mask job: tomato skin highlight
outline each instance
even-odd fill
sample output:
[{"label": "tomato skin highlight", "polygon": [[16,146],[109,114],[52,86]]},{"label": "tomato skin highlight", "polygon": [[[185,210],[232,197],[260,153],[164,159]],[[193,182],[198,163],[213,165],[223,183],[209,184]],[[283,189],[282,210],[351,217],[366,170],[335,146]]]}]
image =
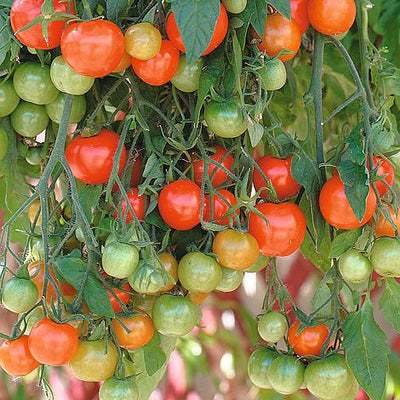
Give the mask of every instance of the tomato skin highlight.
[{"label": "tomato skin highlight", "polygon": [[288,341],[289,345],[293,348],[295,353],[299,356],[307,356],[311,355],[315,356],[319,356],[321,352],[322,347],[325,341],[329,335],[329,329],[325,324],[321,324],[313,327],[307,327],[303,329],[301,333],[297,334],[300,323],[301,322],[297,319],[290,327],[288,331]]},{"label": "tomato skin highlight", "polygon": [[70,324],[58,324],[49,319],[45,318],[38,321],[33,327],[29,335],[29,349],[33,357],[42,364],[53,366],[60,366],[70,361],[76,352],[78,347],[78,335],[75,329]]},{"label": "tomato skin highlight", "polygon": [[24,335],[19,338],[14,340],[7,340],[2,343],[0,347],[0,366],[9,374],[13,376],[23,376],[27,375],[36,369],[41,364],[36,360],[34,359],[29,350],[28,341],[28,335]]},{"label": "tomato skin highlight", "polygon": [[309,26],[308,5],[309,0],[291,0],[291,11],[292,17],[296,22],[300,30],[301,34],[304,34],[307,30]]},{"label": "tomato skin highlight", "polygon": [[334,176],[326,182],[322,188],[319,199],[319,203],[321,212],[326,221],[333,226],[340,229],[355,229],[367,223],[374,214],[376,208],[377,198],[371,186],[367,200],[366,211],[363,219],[360,223],[355,215],[346,196],[344,185],[339,176]]},{"label": "tomato skin highlight", "polygon": [[109,74],[114,71],[124,56],[125,48],[124,37],[119,27],[110,21],[102,20],[94,20],[70,24],[64,32],[61,41],[61,51],[64,58],[67,63],[73,70],[82,75],[93,77],[101,77]]},{"label": "tomato skin highlight", "polygon": [[[262,42],[257,45],[260,51],[264,51],[271,57],[278,55],[281,50],[289,50],[293,53],[279,56],[279,59],[284,62],[288,61],[295,57],[301,45],[301,32],[295,20],[289,20],[277,13],[269,15],[267,19]],[[259,38],[259,36],[254,32],[254,37]]]},{"label": "tomato skin highlight", "polygon": [[198,225],[200,221],[201,201],[201,190],[196,184],[188,180],[182,179],[173,182],[165,186],[162,190],[159,197],[158,205],[161,216],[168,225],[173,228],[179,230],[188,230]]},{"label": "tomato skin highlight", "polygon": [[337,0],[333,1],[329,0],[309,0],[308,9],[308,13],[311,25],[318,31],[326,35],[332,35],[341,34],[349,30],[355,21],[356,13],[356,5],[354,0]]},{"label": "tomato skin highlight", "polygon": [[[25,46],[37,49],[47,50],[55,48],[60,45],[61,37],[66,25],[66,21],[51,21],[48,26],[48,44],[47,44],[42,32],[41,24],[39,23],[22,32],[16,34],[16,36]],[[45,0],[14,0],[10,12],[10,19],[12,28],[14,33],[21,29],[28,24],[41,14],[41,7]],[[59,0],[54,0],[52,1],[55,12],[74,14],[73,2],[70,3]]]},{"label": "tomato skin highlight", "polygon": [[148,60],[141,60],[133,58],[131,60],[133,69],[138,77],[149,85],[160,86],[165,84],[171,80],[177,71],[179,64],[179,50],[176,49],[169,40],[163,40],[161,46],[160,51],[153,57]]},{"label": "tomato skin highlight", "polygon": [[280,204],[268,203],[258,204],[255,208],[264,214],[269,222],[269,226],[260,216],[254,213],[250,213],[249,224],[249,231],[256,239],[259,245],[261,254],[272,257],[279,256],[286,256],[291,254],[299,248],[304,239],[306,232],[306,220],[303,212],[300,207],[292,203],[282,203]]},{"label": "tomato skin highlight", "polygon": [[[292,155],[285,159],[276,158],[270,155],[266,155],[257,161],[258,165],[268,179],[270,180],[279,200],[295,196],[299,192],[301,187],[291,175],[291,171]],[[267,183],[259,171],[255,167],[253,175],[253,182],[256,190],[258,191],[263,187],[268,187]],[[271,197],[268,191],[266,190],[261,192],[261,197]]]},{"label": "tomato skin highlight", "polygon": [[[227,33],[228,27],[228,16],[225,8],[221,2],[220,5],[220,12],[214,31],[211,41],[206,50],[202,54],[202,56],[206,55],[210,53],[214,50],[221,44],[225,37]],[[166,29],[168,37],[174,46],[182,52],[186,54],[186,49],[179,31],[174,14],[172,12],[167,19]]]},{"label": "tomato skin highlight", "polygon": [[[107,183],[111,175],[113,164],[113,159],[119,144],[120,136],[113,132],[105,129],[102,129],[97,136],[85,138],[80,135],[73,139],[67,146],[65,155],[68,162],[75,177],[82,182],[90,184],[102,184]],[[119,175],[121,174],[127,158],[127,151],[123,145],[119,166]]]}]

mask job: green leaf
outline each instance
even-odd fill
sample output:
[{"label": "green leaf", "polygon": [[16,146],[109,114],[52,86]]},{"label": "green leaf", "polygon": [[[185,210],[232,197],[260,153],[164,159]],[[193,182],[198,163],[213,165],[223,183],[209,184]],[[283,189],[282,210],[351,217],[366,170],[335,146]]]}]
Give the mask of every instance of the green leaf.
[{"label": "green leaf", "polygon": [[79,190],[78,195],[79,193],[79,199],[86,217],[90,222],[91,220],[92,212],[98,204],[100,197],[102,193],[103,189],[101,185],[89,185],[91,186],[86,186]]},{"label": "green leaf", "polygon": [[253,2],[249,2],[246,8],[245,9],[239,16],[242,21],[243,24],[237,31],[238,38],[241,48],[244,49],[246,42],[247,33],[249,28],[252,17],[255,11],[254,7],[250,7],[255,5],[254,4]]},{"label": "green leaf", "polygon": [[11,44],[11,40],[7,26],[7,22],[5,18],[0,14],[0,65],[4,62],[7,56]]},{"label": "green leaf", "polygon": [[291,19],[291,5],[290,0],[268,0],[268,3],[274,7],[278,12],[288,19]]},{"label": "green leaf", "polygon": [[388,356],[390,349],[386,340],[386,336],[374,319],[372,302],[366,297],[365,303],[360,310],[349,314],[343,328],[344,339],[343,344],[345,349],[347,361],[361,387],[366,391],[371,400],[380,400],[384,398],[385,392],[386,377],[388,370]]},{"label": "green leaf", "polygon": [[248,0],[248,4],[247,7],[254,11],[251,18],[251,23],[254,29],[258,35],[262,38],[264,37],[264,33],[268,12],[267,0]]},{"label": "green leaf", "polygon": [[146,371],[149,376],[153,376],[156,372],[162,368],[166,361],[166,356],[164,352],[161,347],[160,333],[155,332],[151,341],[144,346],[143,348]]},{"label": "green leaf", "polygon": [[240,95],[242,103],[243,103],[243,94],[241,88],[241,84],[242,68],[243,60],[241,47],[235,30],[232,30],[232,34],[233,56],[233,69],[235,74],[236,88],[237,91]]},{"label": "green leaf", "polygon": [[400,333],[400,284],[393,278],[385,278],[385,289],[379,303],[380,308],[383,310],[386,320],[390,322],[398,333]]},{"label": "green leaf", "polygon": [[361,234],[361,229],[356,229],[352,230],[349,230],[341,234],[337,235],[334,239],[332,243],[331,248],[329,255],[331,258],[335,258],[339,257],[352,247],[354,246],[358,239]]},{"label": "green leaf", "polygon": [[107,0],[106,5],[107,3],[107,19],[108,19],[115,22],[120,16],[123,12],[123,11],[127,9],[132,1],[133,0]]},{"label": "green leaf", "polygon": [[329,273],[328,272],[320,282],[315,291],[312,299],[312,303],[313,311],[315,311],[320,308],[316,315],[318,317],[331,317],[333,310],[333,299],[326,304],[325,304],[329,299],[331,295],[331,290],[328,284]]},{"label": "green leaf", "polygon": [[87,304],[90,311],[94,314],[100,316],[113,317],[115,315],[110,302],[110,298],[106,290],[102,285],[92,273],[90,273],[86,282],[84,289],[83,297]]},{"label": "green leaf", "polygon": [[173,0],[171,5],[176,21],[180,33],[186,50],[186,58],[188,64],[195,62],[209,45],[220,13],[220,4],[219,0]]},{"label": "green leaf", "polygon": [[261,140],[263,136],[264,130],[263,126],[259,123],[255,121],[251,118],[248,119],[249,122],[248,125],[248,131],[251,144],[253,148],[257,146]]}]

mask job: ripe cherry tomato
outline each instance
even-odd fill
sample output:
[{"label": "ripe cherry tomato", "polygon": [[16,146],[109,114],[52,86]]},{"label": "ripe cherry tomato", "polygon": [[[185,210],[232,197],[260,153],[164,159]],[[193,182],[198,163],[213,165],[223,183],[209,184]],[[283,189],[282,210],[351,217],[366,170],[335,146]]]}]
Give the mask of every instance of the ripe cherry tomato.
[{"label": "ripe cherry tomato", "polygon": [[187,253],[180,261],[178,267],[178,274],[180,282],[184,288],[191,292],[202,293],[207,293],[216,289],[222,277],[221,266],[212,257],[197,251]]},{"label": "ripe cherry tomato", "polygon": [[40,363],[33,358],[29,350],[28,343],[28,336],[24,335],[19,338],[14,340],[7,340],[2,343],[0,347],[0,365],[7,373],[13,376],[24,376],[35,370],[40,364]]},{"label": "ripe cherry tomato", "polygon": [[379,275],[386,277],[391,277],[400,278],[400,242],[398,238],[386,237],[382,237],[375,241],[372,247],[371,252],[370,259],[374,269]]},{"label": "ripe cherry tomato", "polygon": [[140,154],[137,154],[137,155],[132,162],[130,160],[129,163],[130,167],[133,164],[130,183],[130,187],[133,188],[137,187],[141,182],[142,178],[142,174],[143,160]]},{"label": "ripe cherry tomato", "polygon": [[[221,44],[225,37],[227,33],[228,27],[228,18],[226,10],[222,3],[220,3],[220,12],[214,31],[211,41],[209,45],[206,50],[202,54],[203,56],[209,54],[214,50]],[[171,13],[167,20],[166,28],[168,37],[171,41],[174,46],[182,52],[186,54],[186,49],[176,23],[175,17],[173,13]]]},{"label": "ripe cherry tomato", "polygon": [[117,67],[124,55],[125,49],[124,37],[119,27],[110,21],[97,19],[97,20],[86,21],[70,24],[64,32],[61,41],[61,51],[64,58],[67,63],[73,70],[82,75],[93,77],[101,77],[109,74]]},{"label": "ripe cherry tomato", "polygon": [[310,0],[291,0],[291,13],[292,17],[296,22],[300,30],[301,34],[304,34],[307,30],[309,25],[308,6],[308,1]]},{"label": "ripe cherry tomato", "polygon": [[223,189],[218,191],[216,195],[211,194],[205,196],[205,204],[203,212],[203,217],[205,221],[214,223],[222,225],[229,225],[230,221],[237,223],[240,217],[235,217],[235,212],[237,216],[241,215],[240,214],[240,210],[238,208],[234,213],[224,217],[224,216],[231,208],[237,204],[235,196],[227,190]]},{"label": "ripe cherry tomato", "polygon": [[306,220],[303,212],[297,204],[289,203],[273,204],[272,202],[256,205],[256,209],[262,213],[268,219],[268,226],[265,220],[255,213],[250,213],[249,226],[249,231],[256,239],[260,248],[260,253],[266,256],[286,256],[291,254],[300,247],[304,239],[306,232]]},{"label": "ripe cherry tomato", "polygon": [[166,271],[174,281],[175,282],[170,282],[172,281],[168,280],[165,286],[160,289],[159,292],[165,292],[171,290],[175,285],[178,280],[178,263],[175,257],[171,254],[167,252],[163,252],[158,255],[160,261],[162,265]]},{"label": "ripe cherry tomato", "polygon": [[167,336],[178,337],[183,336],[190,332],[200,321],[201,317],[201,310],[192,301],[187,298],[179,296],[175,296],[168,294],[163,294],[155,300],[152,313],[153,320],[155,328],[162,334]]},{"label": "ripe cherry tomato", "polygon": [[[261,51],[265,51],[271,57],[276,56],[281,50],[289,50],[293,53],[279,56],[280,60],[285,62],[295,57],[300,47],[301,41],[301,33],[299,28],[294,19],[289,20],[277,13],[268,16],[265,27],[263,41],[257,46]],[[254,37],[259,38],[256,33]]]},{"label": "ripe cherry tomato", "polygon": [[44,106],[34,104],[29,102],[21,101],[17,107],[11,115],[11,122],[12,126],[16,132],[25,137],[32,138],[36,136],[40,133],[45,130],[49,122],[49,118],[47,114]]},{"label": "ripe cherry tomato", "polygon": [[[61,36],[66,24],[65,20],[58,21],[53,21],[48,24],[48,42],[47,44],[42,32],[42,25],[39,23],[24,31],[16,34],[17,37],[25,46],[37,49],[52,49],[60,45]],[[45,0],[14,0],[11,7],[10,14],[11,25],[14,33],[21,29],[31,22],[42,13],[41,8]],[[52,1],[55,12],[74,14],[73,2],[68,2],[60,0],[54,0]]]},{"label": "ripe cherry tomato", "polygon": [[[386,176],[384,179],[375,183],[377,189],[380,195],[381,196],[385,195],[390,189],[383,183],[386,182],[389,186],[393,186],[394,182],[394,170],[391,164],[386,160],[377,156],[373,156],[373,164],[374,170],[377,166],[377,175],[378,177],[382,176]],[[369,162],[366,164],[369,165]]]},{"label": "ripe cherry tomato", "polygon": [[321,212],[327,222],[333,226],[340,229],[355,229],[365,224],[371,218],[375,211],[377,202],[375,194],[371,186],[367,199],[365,215],[362,221],[360,223],[355,215],[346,196],[343,182],[341,180],[339,176],[334,176],[325,183],[321,191],[319,201]]},{"label": "ripe cherry tomato", "polygon": [[[393,227],[381,212],[378,221],[375,227],[375,236],[379,237],[380,236],[395,236],[395,231]],[[387,204],[386,204],[389,210],[390,215],[393,221],[397,227],[399,232],[400,230],[400,213],[396,215],[396,213],[391,205]]]},{"label": "ripe cherry tomato", "polygon": [[[213,149],[214,154],[209,155],[210,159],[216,162],[228,171],[232,171],[232,168],[234,163],[234,159],[231,153],[221,146],[216,145]],[[226,182],[228,183],[231,181],[228,174],[220,167],[212,163],[208,163],[207,168],[208,176],[211,180],[212,187],[217,187],[221,185]],[[201,187],[204,174],[205,165],[203,160],[199,158],[194,152],[191,156],[194,173],[194,181]]]},{"label": "ripe cherry tomato", "polygon": [[259,254],[259,247],[256,239],[249,233],[242,233],[232,229],[226,229],[228,230],[218,232],[214,239],[213,246],[213,251],[216,255],[219,263],[225,267],[237,270],[244,270],[252,266],[257,261]]},{"label": "ripe cherry tomato", "polygon": [[308,9],[308,14],[310,22],[316,30],[326,35],[334,35],[343,33],[349,30],[353,24],[356,16],[356,5],[354,0],[337,0],[333,1],[329,0],[309,0]]},{"label": "ripe cherry tomato", "polygon": [[[127,192],[127,196],[129,200],[129,203],[133,210],[136,217],[140,220],[144,220],[145,216],[146,205],[147,201],[146,200],[146,196],[137,194],[139,193],[138,188],[133,188]],[[128,210],[127,204],[124,198],[121,205],[122,211],[122,215],[125,220],[127,224],[134,220],[134,217],[129,209]],[[118,216],[118,211],[115,211],[113,215],[116,219]]]},{"label": "ripe cherry tomato", "polygon": [[74,375],[74,376],[83,381],[90,382],[100,382],[112,377],[114,374],[118,359],[118,352],[113,342],[102,340],[95,340],[93,341],[79,341],[78,349],[69,364]]},{"label": "ripe cherry tomato", "polygon": [[[291,168],[292,156],[290,156],[285,159],[276,158],[270,155],[266,155],[256,162],[265,175],[271,182],[275,190],[279,200],[295,196],[299,191],[301,187],[294,179],[291,174]],[[256,190],[258,191],[263,187],[267,187],[268,184],[259,171],[255,167],[253,175],[253,182]],[[261,191],[261,196],[264,197],[271,198],[271,194],[267,190]]]},{"label": "ripe cherry tomato", "polygon": [[161,216],[168,225],[173,228],[179,230],[188,230],[199,224],[200,220],[201,200],[201,189],[194,183],[188,180],[182,179],[166,185],[162,190],[159,197],[158,205]]},{"label": "ripe cherry tomato", "polygon": [[99,393],[99,400],[116,400],[126,398],[126,399],[135,400],[139,400],[139,394],[137,386],[135,382],[134,378],[128,378],[123,380],[113,377],[106,380],[101,387]]},{"label": "ripe cherry tomato", "polygon": [[125,37],[125,49],[128,54],[138,60],[148,60],[157,55],[161,48],[162,38],[160,31],[148,22],[144,22],[132,25],[126,30]]},{"label": "ripe cherry tomato", "polygon": [[131,66],[131,56],[125,51],[123,56],[121,60],[117,66],[113,71],[115,73],[119,73]]},{"label": "ripe cherry tomato", "polygon": [[179,64],[179,52],[172,44],[169,40],[163,40],[161,46],[160,50],[155,56],[148,60],[141,60],[132,58],[132,67],[139,78],[150,85],[157,86],[163,85],[171,80],[177,71]]},{"label": "ripe cherry tomato", "polygon": [[78,335],[75,329],[70,324],[58,324],[47,318],[38,321],[33,327],[29,335],[29,349],[33,357],[42,364],[53,366],[60,366],[70,361],[76,352],[78,347]]},{"label": "ripe cherry tomato", "polygon": [[[141,314],[135,316],[130,318],[120,318],[122,325],[116,320],[112,319],[112,324],[120,347],[131,350],[139,348],[150,342],[154,334],[154,326],[152,320],[149,315],[138,310]],[[130,332],[125,331],[127,327]]]},{"label": "ripe cherry tomato", "polygon": [[[106,129],[102,129],[97,136],[87,137],[78,136],[71,141],[67,146],[66,151],[66,158],[75,177],[82,182],[90,184],[103,184],[108,182],[112,171],[114,157],[120,141],[120,136],[113,132]],[[119,174],[121,174],[127,158],[127,152],[123,145],[119,166]]]},{"label": "ripe cherry tomato", "polygon": [[329,335],[329,328],[325,324],[321,324],[316,326],[304,328],[301,333],[298,334],[298,329],[301,321],[297,320],[290,327],[288,331],[288,341],[289,345],[293,348],[295,353],[299,356],[306,356],[310,355],[319,356],[321,352],[322,347]]},{"label": "ripe cherry tomato", "polygon": [[38,301],[39,293],[38,289],[33,280],[16,277],[14,277],[5,282],[2,292],[2,303],[5,308],[15,313],[22,313],[26,312],[32,308]]},{"label": "ripe cherry tomato", "polygon": [[256,349],[251,355],[248,362],[248,374],[251,381],[254,385],[262,389],[270,389],[272,388],[267,376],[267,372],[269,367],[273,360],[274,360],[278,357],[278,353],[266,348]]},{"label": "ripe cherry tomato", "polygon": [[0,85],[0,117],[4,117],[10,114],[15,110],[19,103],[20,99],[15,90],[13,84],[11,80],[6,80],[8,81],[3,81]]},{"label": "ripe cherry tomato", "polygon": [[208,297],[209,293],[205,293],[189,292],[187,297],[196,305],[199,305],[204,302],[204,300]]},{"label": "ripe cherry tomato", "polygon": [[109,296],[111,305],[115,313],[118,313],[123,311],[121,306],[114,294],[118,297],[118,298],[122,304],[127,305],[130,299],[131,295],[125,291],[130,291],[130,287],[128,283],[124,283],[126,284],[123,287],[124,291],[116,288],[113,288],[113,294],[111,290],[107,291]]}]

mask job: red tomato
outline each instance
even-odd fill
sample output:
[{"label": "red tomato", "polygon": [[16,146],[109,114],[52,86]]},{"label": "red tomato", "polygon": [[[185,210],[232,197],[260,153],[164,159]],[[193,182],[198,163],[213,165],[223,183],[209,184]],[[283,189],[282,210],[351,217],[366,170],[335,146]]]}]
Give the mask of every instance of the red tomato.
[{"label": "red tomato", "polygon": [[42,364],[53,366],[60,366],[71,360],[78,348],[78,335],[74,327],[68,324],[59,324],[47,318],[38,321],[33,327],[29,335],[29,349],[33,357]]},{"label": "red tomato", "polygon": [[[48,26],[48,45],[46,42],[44,37],[43,37],[41,24],[39,23],[24,31],[16,34],[17,37],[25,46],[37,49],[52,49],[60,45],[61,37],[66,25],[66,21],[51,21]],[[14,33],[21,29],[28,24],[41,14],[41,8],[45,0],[14,0],[11,7],[10,16],[11,25]],[[62,0],[54,0],[52,1],[55,12],[74,14],[74,9],[73,2],[68,3]]]},{"label": "red tomato", "polygon": [[[113,132],[106,129],[102,129],[97,136],[85,138],[80,135],[73,139],[67,146],[65,155],[68,162],[75,177],[82,182],[90,184],[102,184],[107,183],[111,175],[113,164],[113,159],[120,141],[120,136]],[[121,174],[127,159],[127,153],[125,147],[123,147],[119,165],[119,174]]]},{"label": "red tomato", "polygon": [[[209,156],[211,159],[218,163],[227,170],[231,171],[234,163],[234,159],[231,153],[221,146],[216,145],[215,147],[214,145],[215,153]],[[214,164],[208,163],[207,169],[208,177],[212,176],[211,183],[213,187],[217,187],[221,185],[226,182],[229,183],[231,180],[226,172],[220,167]],[[205,165],[203,159],[198,159],[196,154],[191,154],[194,173],[194,181],[201,187],[204,174]]]},{"label": "red tomato", "polygon": [[[378,165],[377,174],[379,176],[386,176],[383,181],[379,181],[375,183],[377,189],[380,195],[381,196],[385,195],[390,189],[385,185],[384,180],[389,186],[393,186],[394,182],[394,170],[391,164],[386,160],[377,156],[373,156],[373,166],[375,169]],[[368,167],[370,162],[367,162]]]},{"label": "red tomato", "polygon": [[274,204],[272,203],[265,203],[256,205],[256,209],[262,213],[268,219],[268,226],[265,220],[255,213],[250,213],[249,224],[249,231],[256,239],[260,248],[260,253],[266,256],[286,256],[291,254],[299,248],[306,234],[306,220],[303,212],[297,204],[289,203]]},{"label": "red tomato", "polygon": [[[137,194],[139,193],[138,188],[132,188],[127,194],[128,199],[131,206],[136,216],[140,220],[144,220],[145,216],[146,202],[146,196]],[[125,199],[123,199],[122,204],[122,214],[124,219],[126,215],[126,222],[127,224],[134,220],[134,218],[131,212],[128,208]],[[113,213],[114,218],[118,218],[118,211],[115,211],[114,215]]]},{"label": "red tomato", "polygon": [[96,20],[86,21],[70,24],[63,34],[61,40],[61,51],[64,58],[68,65],[79,74],[94,77],[101,77],[109,74],[114,71],[124,56],[125,50],[125,45],[123,33],[118,26],[108,20]]},{"label": "red tomato", "polygon": [[14,340],[5,340],[0,347],[0,365],[7,373],[13,376],[24,376],[35,370],[40,364],[40,363],[33,358],[29,350],[28,343],[28,335],[24,335],[19,338]]},{"label": "red tomato", "polygon": [[[227,190],[223,189],[219,191],[217,195],[209,195],[205,196],[205,204],[203,214],[204,221],[216,223],[222,225],[229,225],[230,220],[234,219],[233,220],[234,225],[239,221],[239,217],[234,217],[234,214],[229,216],[223,217],[230,209],[232,207],[237,204],[235,196]],[[213,220],[211,220],[211,201],[213,201],[213,216]],[[241,210],[237,209],[235,213],[239,216]]]},{"label": "red tomato", "polygon": [[[206,55],[210,53],[214,50],[221,44],[225,37],[227,33],[228,27],[228,16],[225,8],[221,2],[220,4],[220,14],[217,21],[212,38],[210,43],[206,50],[202,54],[202,56]],[[168,37],[171,41],[174,46],[182,52],[186,54],[186,49],[176,23],[175,17],[173,13],[171,13],[167,20],[166,28]]]},{"label": "red tomato", "polygon": [[300,30],[301,34],[304,34],[307,30],[309,25],[308,8],[308,1],[310,0],[291,0],[291,11],[292,17],[296,22]]},{"label": "red tomato", "polygon": [[296,320],[293,325],[289,328],[288,333],[288,339],[289,345],[293,348],[295,353],[299,356],[306,356],[308,355],[319,356],[321,352],[322,347],[325,341],[329,335],[329,329],[325,324],[321,324],[313,327],[306,327],[302,332],[298,334],[298,328],[300,324],[299,320]]},{"label": "red tomato", "polygon": [[141,182],[142,178],[142,174],[143,160],[140,154],[137,154],[136,158],[134,159],[134,163],[132,169],[131,179],[130,183],[130,187],[137,187]]},{"label": "red tomato", "polygon": [[[385,218],[383,214],[380,214],[379,217],[378,221],[375,227],[375,236],[379,237],[380,236],[396,236],[394,228],[392,226],[389,221]],[[391,217],[393,221],[397,227],[398,231],[400,231],[400,214],[395,215],[397,214],[396,213],[391,205],[387,204],[386,205],[389,210]]]},{"label": "red tomato", "polygon": [[115,313],[118,313],[123,311],[121,306],[117,299],[115,298],[114,294],[116,295],[122,304],[127,305],[131,297],[129,293],[126,293],[126,291],[131,291],[131,289],[129,283],[127,283],[122,287],[125,291],[115,288],[113,288],[114,295],[110,290],[107,291],[110,298],[110,302],[113,309]]},{"label": "red tomato", "polygon": [[189,230],[196,226],[200,221],[201,199],[201,189],[196,184],[189,180],[181,179],[169,184],[163,188],[159,196],[158,205],[161,216],[168,225],[173,228],[179,230]]},{"label": "red tomato", "polygon": [[341,34],[349,30],[353,24],[356,16],[356,5],[354,0],[309,0],[308,9],[308,14],[310,22],[315,29],[320,32],[327,35]]},{"label": "red tomato", "polygon": [[[264,37],[262,41],[258,46],[261,51],[265,51],[271,57],[275,56],[285,49],[293,52],[290,54],[282,55],[278,58],[284,62],[293,58],[297,53],[301,44],[301,33],[299,28],[294,19],[289,20],[277,13],[268,16],[264,32]],[[260,37],[254,32],[255,37],[258,38]]]},{"label": "red tomato", "polygon": [[334,176],[326,182],[322,188],[319,199],[319,203],[321,212],[326,221],[333,226],[340,229],[355,229],[365,224],[374,215],[377,200],[374,192],[371,187],[367,200],[365,215],[362,221],[358,221],[345,194],[344,185],[339,176]]},{"label": "red tomato", "polygon": [[[286,198],[295,196],[299,191],[301,187],[294,179],[291,174],[291,167],[292,155],[285,159],[276,158],[270,155],[266,155],[256,162],[265,175],[271,182],[275,190],[279,200],[282,200]],[[253,175],[253,183],[257,191],[264,187],[268,187],[267,183],[259,171],[255,167]],[[261,196],[271,198],[271,194],[266,190],[261,192]]]},{"label": "red tomato", "polygon": [[176,49],[169,40],[162,40],[161,48],[158,54],[149,60],[141,60],[132,58],[132,66],[138,77],[148,84],[155,86],[160,86],[170,81],[177,71],[179,63],[179,50]]}]

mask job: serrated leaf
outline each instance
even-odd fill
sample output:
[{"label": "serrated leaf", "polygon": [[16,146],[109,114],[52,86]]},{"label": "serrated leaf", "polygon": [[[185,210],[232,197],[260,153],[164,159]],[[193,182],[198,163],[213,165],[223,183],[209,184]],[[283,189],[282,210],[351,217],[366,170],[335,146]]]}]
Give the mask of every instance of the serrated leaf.
[{"label": "serrated leaf", "polygon": [[251,118],[249,118],[248,121],[248,132],[251,144],[253,148],[257,146],[261,140],[263,136],[264,132],[264,129],[262,125]]},{"label": "serrated leaf", "polygon": [[380,308],[383,310],[386,320],[390,322],[395,330],[400,334],[400,284],[393,278],[385,278],[385,289],[379,303]]},{"label": "serrated leaf", "polygon": [[220,12],[220,4],[219,0],[173,0],[171,5],[180,34],[186,50],[186,58],[188,64],[195,62],[207,48],[210,43]]},{"label": "serrated leaf", "polygon": [[344,339],[343,344],[345,349],[347,361],[361,387],[366,391],[371,400],[382,400],[385,394],[386,377],[388,370],[388,356],[390,349],[386,340],[386,336],[374,319],[372,302],[367,297],[364,304],[360,310],[349,314],[343,328]]},{"label": "serrated leaf", "polygon": [[264,37],[264,32],[266,24],[268,13],[268,6],[266,0],[251,0],[247,3],[251,10],[254,10],[251,17],[251,24],[258,35],[262,38]]},{"label": "serrated leaf", "polygon": [[161,345],[160,336],[157,331],[155,332],[151,341],[144,346],[143,348],[146,371],[149,376],[153,376],[156,372],[162,368],[166,361],[166,356],[160,345]]},{"label": "serrated leaf", "polygon": [[274,7],[278,12],[288,19],[291,19],[291,5],[290,0],[268,0],[268,3]]},{"label": "serrated leaf", "polygon": [[355,229],[353,230],[349,230],[341,234],[337,235],[334,239],[332,243],[331,248],[329,255],[331,258],[335,258],[339,257],[352,247],[357,241],[361,233],[361,229]]}]

